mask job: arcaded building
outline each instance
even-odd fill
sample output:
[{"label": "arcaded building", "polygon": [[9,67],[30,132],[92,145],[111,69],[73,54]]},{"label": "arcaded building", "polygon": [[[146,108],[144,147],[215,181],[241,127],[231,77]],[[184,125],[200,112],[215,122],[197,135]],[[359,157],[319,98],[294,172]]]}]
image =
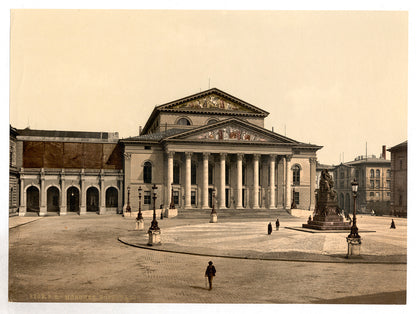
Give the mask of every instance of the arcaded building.
[{"label": "arcaded building", "polygon": [[16,130],[16,165],[20,178],[20,188],[19,215],[37,214],[41,216],[57,214],[61,215],[95,213],[101,214],[121,212],[123,204],[123,165],[122,150],[118,142],[118,133],[95,132],[56,131],[24,129]]},{"label": "arcaded building", "polygon": [[152,209],[152,186],[158,187],[155,191],[157,195],[156,208],[163,207],[169,216],[168,209],[172,199],[177,209],[210,209],[214,203],[219,210],[250,208],[254,210],[281,208],[290,209],[293,200],[300,209],[313,210],[315,205],[316,153],[322,146],[306,144],[284,136],[264,128],[264,119],[270,114],[264,110],[220,90],[214,88],[155,107],[139,135],[120,140],[124,147],[125,169],[125,196],[129,187],[131,192],[130,202],[133,210],[138,209],[138,188],[142,188],[142,209]]}]

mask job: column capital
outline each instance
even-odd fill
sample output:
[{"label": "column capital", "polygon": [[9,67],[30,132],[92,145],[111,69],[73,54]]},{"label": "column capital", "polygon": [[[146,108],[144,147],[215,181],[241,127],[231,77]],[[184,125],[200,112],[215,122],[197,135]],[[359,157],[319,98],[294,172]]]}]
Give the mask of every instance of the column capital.
[{"label": "column capital", "polygon": [[293,156],[292,154],[287,154],[289,155],[285,155],[286,161],[289,162],[290,162]]},{"label": "column capital", "polygon": [[235,154],[237,155],[237,160],[241,160],[240,161],[243,159],[244,155],[245,154],[239,153]]},{"label": "column capital", "polygon": [[313,164],[317,162],[317,158],[315,157],[310,157],[309,160],[310,163]]},{"label": "column capital", "polygon": [[270,161],[275,161],[277,156],[277,154],[270,154]]},{"label": "column capital", "polygon": [[257,160],[258,161],[260,157],[260,154],[253,154],[253,160]]},{"label": "column capital", "polygon": [[228,153],[220,153],[220,157],[222,161],[223,160],[226,158],[227,154]]},{"label": "column capital", "polygon": [[209,158],[210,154],[209,152],[204,152],[202,153],[203,157],[204,160]]},{"label": "column capital", "polygon": [[185,152],[185,155],[187,159],[192,157],[192,154],[194,153],[190,152]]},{"label": "column capital", "polygon": [[125,153],[123,154],[125,159],[128,160],[132,159],[131,158],[131,153]]},{"label": "column capital", "polygon": [[166,152],[168,157],[169,158],[173,158],[175,154],[175,152],[173,151],[168,151]]}]

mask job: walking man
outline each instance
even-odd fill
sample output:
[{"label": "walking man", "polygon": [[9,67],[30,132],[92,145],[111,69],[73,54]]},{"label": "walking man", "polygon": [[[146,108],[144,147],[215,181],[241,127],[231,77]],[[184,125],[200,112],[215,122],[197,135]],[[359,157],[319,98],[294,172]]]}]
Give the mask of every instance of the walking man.
[{"label": "walking man", "polygon": [[209,290],[213,289],[212,288],[212,282],[213,278],[215,275],[216,271],[215,266],[214,266],[212,261],[209,261],[205,274],[205,277],[208,277],[209,285]]},{"label": "walking man", "polygon": [[269,236],[272,232],[272,226],[271,222],[269,222],[268,227],[268,234]]},{"label": "walking man", "polygon": [[275,224],[276,224],[276,230],[279,230],[280,224],[278,217]]},{"label": "walking man", "polygon": [[391,226],[390,227],[391,229],[395,229],[396,228],[394,220],[392,218]]}]

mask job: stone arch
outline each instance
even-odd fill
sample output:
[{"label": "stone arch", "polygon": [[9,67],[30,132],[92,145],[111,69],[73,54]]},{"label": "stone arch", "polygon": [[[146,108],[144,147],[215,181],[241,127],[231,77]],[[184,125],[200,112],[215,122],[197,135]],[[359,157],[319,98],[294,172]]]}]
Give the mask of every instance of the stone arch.
[{"label": "stone arch", "polygon": [[40,198],[39,199],[40,195],[39,189],[36,185],[31,185],[26,188],[26,211],[29,212],[35,212],[39,213],[40,209],[40,202],[39,204]]},{"label": "stone arch", "polygon": [[114,208],[118,207],[118,195],[119,191],[116,187],[112,186],[110,186],[106,188],[105,191],[106,208]]},{"label": "stone arch", "polygon": [[60,194],[60,190],[57,186],[53,185],[49,185],[47,189],[47,212],[59,212],[60,208],[60,199],[61,195]]},{"label": "stone arch", "polygon": [[86,208],[87,206],[86,211],[89,212],[98,212],[99,208],[99,197],[100,193],[98,188],[96,186],[92,185],[90,185],[86,190],[86,202],[87,200]]},{"label": "stone arch", "polygon": [[80,192],[79,187],[71,185],[73,186],[69,186],[66,190],[67,200],[67,211],[72,212],[79,212],[80,210]]}]

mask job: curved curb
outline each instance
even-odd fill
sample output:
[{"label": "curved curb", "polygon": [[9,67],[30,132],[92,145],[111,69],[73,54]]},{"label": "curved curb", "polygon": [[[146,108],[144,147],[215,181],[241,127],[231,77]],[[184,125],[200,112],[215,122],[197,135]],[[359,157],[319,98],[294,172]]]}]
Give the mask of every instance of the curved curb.
[{"label": "curved curb", "polygon": [[20,224],[10,227],[9,226],[9,230],[12,229],[25,225],[35,222],[45,217],[38,217],[38,218],[24,223]]},{"label": "curved curb", "polygon": [[355,259],[335,260],[325,260],[307,259],[273,258],[251,257],[234,256],[226,255],[210,254],[190,252],[170,250],[166,249],[160,249],[155,246],[148,246],[132,244],[122,240],[118,236],[117,240],[122,243],[126,245],[142,249],[152,250],[154,251],[172,253],[189,255],[200,256],[205,256],[223,258],[237,259],[252,260],[273,261],[292,262],[320,263],[335,263],[358,264],[389,264],[406,265],[408,262],[403,262],[373,261],[367,261],[360,259]]}]

